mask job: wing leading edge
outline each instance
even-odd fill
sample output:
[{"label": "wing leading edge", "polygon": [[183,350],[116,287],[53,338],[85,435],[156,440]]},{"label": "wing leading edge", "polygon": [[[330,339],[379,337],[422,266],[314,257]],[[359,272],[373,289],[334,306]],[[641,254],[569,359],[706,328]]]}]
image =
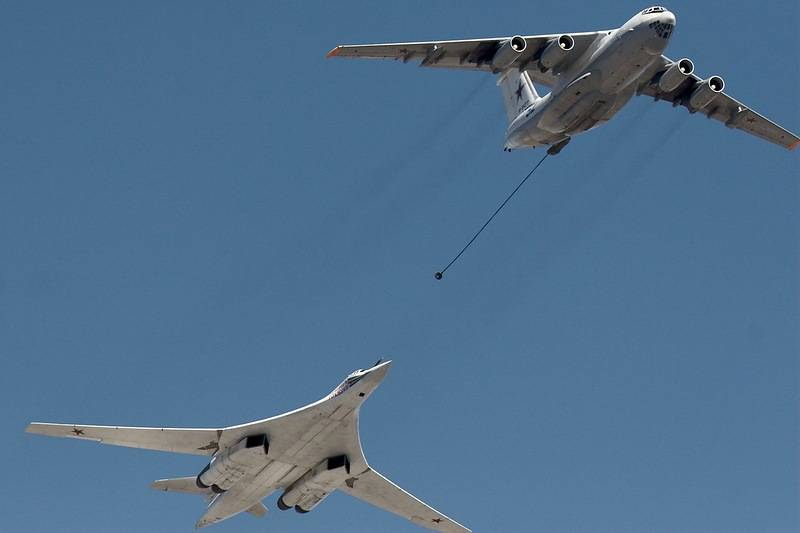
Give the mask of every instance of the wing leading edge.
[{"label": "wing leading edge", "polygon": [[371,468],[363,473],[347,480],[347,483],[339,489],[361,500],[407,519],[416,524],[429,529],[446,533],[472,533],[469,529],[458,523],[434,509],[404,490]]},{"label": "wing leading edge", "polygon": [[[500,46],[509,41],[513,37],[498,37],[479,39],[410,42],[355,45],[340,45],[331,50],[326,57],[334,57],[399,60],[403,62],[418,61],[420,66],[431,67],[476,70],[488,72],[500,72],[491,63]],[[526,48],[511,65],[505,68],[515,67],[521,70],[529,69],[536,82],[549,86],[554,85],[556,72],[541,73],[537,67],[540,56],[549,42],[560,37],[560,34],[525,36]],[[569,56],[575,58],[581,57],[600,36],[609,31],[568,33],[574,40],[574,48]],[[568,67],[568,61],[558,67],[559,69]]]},{"label": "wing leading edge", "polygon": [[105,444],[177,453],[200,455],[211,455],[219,449],[219,440],[222,430],[216,429],[168,428],[128,427],[69,424],[32,423],[26,428],[26,432],[54,437],[65,437],[93,441]]}]

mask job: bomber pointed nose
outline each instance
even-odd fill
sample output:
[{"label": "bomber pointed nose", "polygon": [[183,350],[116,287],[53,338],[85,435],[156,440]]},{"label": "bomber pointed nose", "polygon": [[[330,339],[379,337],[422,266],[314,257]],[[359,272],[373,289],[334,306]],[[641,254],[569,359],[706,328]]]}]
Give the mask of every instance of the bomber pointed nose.
[{"label": "bomber pointed nose", "polygon": [[371,378],[377,381],[382,381],[388,372],[392,364],[391,360],[386,361],[378,364],[368,371]]}]

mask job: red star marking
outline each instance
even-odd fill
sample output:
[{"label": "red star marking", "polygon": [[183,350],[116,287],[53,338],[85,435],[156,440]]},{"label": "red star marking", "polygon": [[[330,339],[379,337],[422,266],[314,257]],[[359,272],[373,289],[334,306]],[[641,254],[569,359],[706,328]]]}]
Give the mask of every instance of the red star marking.
[{"label": "red star marking", "polygon": [[432,519],[432,522],[437,523],[437,524],[442,522],[442,519],[440,518],[436,518]]},{"label": "red star marking", "polygon": [[517,89],[515,92],[515,93],[517,97],[517,100],[518,102],[521,98],[523,89],[523,84],[521,80]]},{"label": "red star marking", "polygon": [[79,436],[84,435],[84,431],[80,429],[76,428],[73,428],[72,432],[75,436]]}]

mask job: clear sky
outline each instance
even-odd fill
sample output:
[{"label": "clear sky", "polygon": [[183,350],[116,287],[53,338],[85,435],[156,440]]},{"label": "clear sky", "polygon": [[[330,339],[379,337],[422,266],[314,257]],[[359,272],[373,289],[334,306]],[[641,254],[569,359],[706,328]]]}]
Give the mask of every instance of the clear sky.
[{"label": "clear sky", "polygon": [[[362,410],[362,438],[368,460],[389,478],[478,532],[786,532],[798,530],[800,259],[800,156],[650,98],[635,99],[611,124],[575,139],[559,156],[548,161],[440,283],[433,278],[539,158],[540,151],[501,152],[505,120],[499,91],[487,74],[422,69],[396,63],[323,59],[334,44],[581,31],[617,27],[647,4],[636,2],[508,2],[3,2],[0,17],[0,403],[3,468],[3,532],[188,531],[205,508],[200,498],[149,491],[151,479],[197,474],[204,459],[25,435],[24,426],[31,420],[126,425],[218,427],[271,416],[323,397],[350,371],[389,356],[396,361],[387,379]],[[680,0],[668,5],[679,17],[668,55],[693,58],[699,75],[724,75],[729,93],[796,132],[800,129],[797,0],[746,2]],[[337,493],[309,515],[278,512],[271,497],[267,519],[240,516],[214,527],[219,532],[418,531],[400,519]]]}]

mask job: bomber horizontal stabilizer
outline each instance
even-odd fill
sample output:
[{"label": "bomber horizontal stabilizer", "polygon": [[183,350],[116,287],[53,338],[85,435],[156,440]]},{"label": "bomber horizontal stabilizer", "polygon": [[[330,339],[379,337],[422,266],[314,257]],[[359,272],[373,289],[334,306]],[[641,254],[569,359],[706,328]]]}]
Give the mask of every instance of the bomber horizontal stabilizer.
[{"label": "bomber horizontal stabilizer", "polygon": [[188,477],[156,480],[150,485],[152,489],[168,492],[174,492],[194,494],[205,495],[205,496],[213,494],[209,488],[202,488],[197,485],[196,480],[196,476],[192,476]]}]

